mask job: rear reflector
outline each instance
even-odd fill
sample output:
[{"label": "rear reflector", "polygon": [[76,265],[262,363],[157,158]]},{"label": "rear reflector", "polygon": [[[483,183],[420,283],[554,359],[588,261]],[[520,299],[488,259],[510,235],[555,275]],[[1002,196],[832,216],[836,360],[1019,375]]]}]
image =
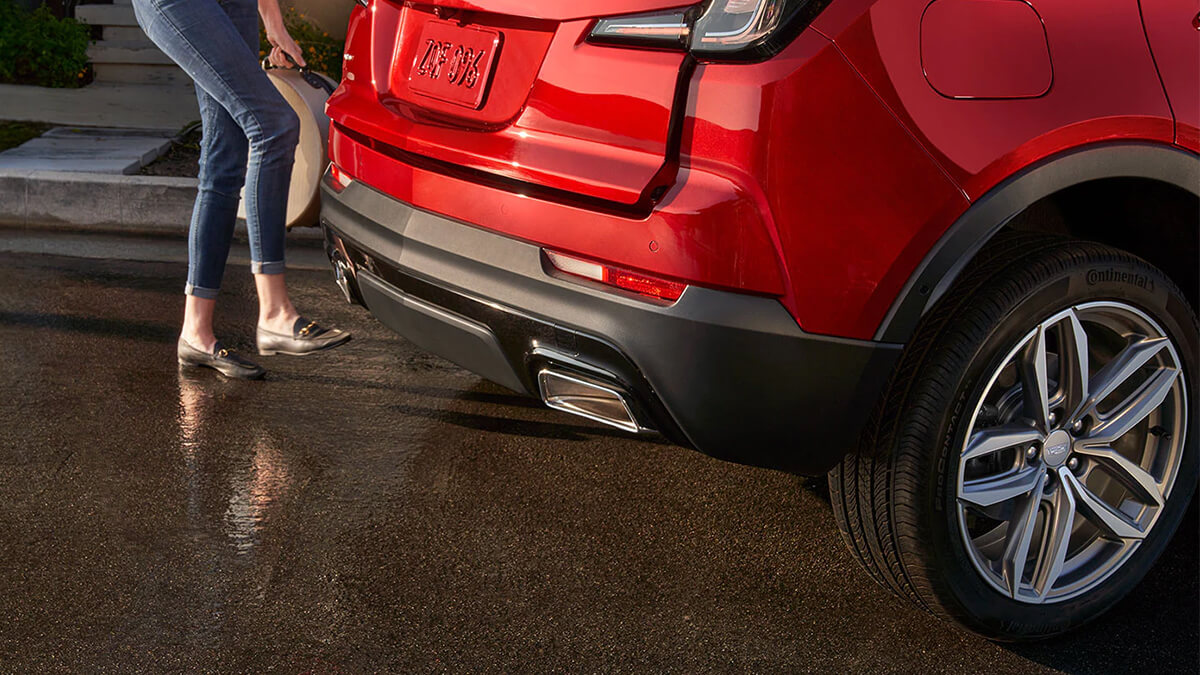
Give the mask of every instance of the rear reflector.
[{"label": "rear reflector", "polygon": [[687,285],[683,283],[659,278],[623,268],[615,267],[546,250],[547,258],[555,268],[565,273],[616,287],[650,297],[673,302],[681,296]]},{"label": "rear reflector", "polygon": [[350,185],[354,178],[340,168],[335,164],[331,163],[329,171],[329,184],[336,192],[340,192]]}]

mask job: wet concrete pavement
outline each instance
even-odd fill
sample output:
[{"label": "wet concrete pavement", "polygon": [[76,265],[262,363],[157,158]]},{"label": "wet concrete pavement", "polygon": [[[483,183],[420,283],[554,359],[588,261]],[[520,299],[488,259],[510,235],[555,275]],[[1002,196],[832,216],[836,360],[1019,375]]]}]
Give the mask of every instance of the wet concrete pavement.
[{"label": "wet concrete pavement", "polygon": [[[353,343],[327,356],[261,359],[271,372],[266,382],[231,382],[209,371],[181,376],[173,354],[185,269],[178,261],[181,241],[156,243],[170,262],[130,262],[0,252],[0,671],[139,671],[338,672],[571,670],[993,672],[1196,672],[1200,616],[1195,505],[1164,559],[1138,590],[1105,618],[1072,635],[1039,645],[1004,647],[967,634],[909,607],[872,583],[842,547],[819,481],[724,463],[667,444],[640,440],[547,410],[418,350],[342,302],[326,272],[292,271],[290,283],[300,311],[356,333]],[[220,336],[249,352],[254,316],[253,287],[247,270],[230,268],[218,318]]]}]

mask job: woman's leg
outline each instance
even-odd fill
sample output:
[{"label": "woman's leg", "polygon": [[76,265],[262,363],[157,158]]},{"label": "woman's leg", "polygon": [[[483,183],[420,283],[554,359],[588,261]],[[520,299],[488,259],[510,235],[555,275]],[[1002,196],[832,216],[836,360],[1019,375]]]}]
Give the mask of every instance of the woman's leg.
[{"label": "woman's leg", "polygon": [[215,349],[217,342],[213,326],[213,319],[215,307],[215,300],[188,294],[185,299],[184,321],[181,331],[181,338],[193,347],[206,353],[212,353]]},{"label": "woman's leg", "polygon": [[[256,288],[259,300],[259,326],[278,332],[290,331],[299,315],[290,301],[284,280],[284,249],[286,208],[295,146],[295,141],[285,147],[281,144],[265,148],[263,153],[251,155],[247,179],[246,202],[247,223],[250,230],[253,260],[267,262],[254,268]],[[244,1],[227,3],[225,8],[235,26],[252,50],[258,51],[259,40],[257,2]],[[279,265],[269,265],[272,260],[280,261]],[[257,245],[258,254],[253,253]]]},{"label": "woman's leg", "polygon": [[[271,292],[260,300],[260,313],[270,317],[273,326],[297,318],[283,286],[286,202],[299,127],[298,119],[260,67],[257,57],[257,20],[255,0],[133,0],[139,22],[153,41],[191,76],[198,86],[230,116],[249,144],[249,164],[246,180],[246,205],[253,271],[260,290],[265,286]],[[228,251],[228,237],[223,248],[197,247],[224,261]],[[200,284],[190,284],[189,295],[202,297],[216,294],[198,290]],[[204,303],[190,303],[198,313],[205,311]],[[219,280],[204,282],[219,287]],[[220,240],[219,231],[211,239]],[[260,277],[280,277],[260,281]]]},{"label": "woman's leg", "polygon": [[259,313],[258,326],[277,333],[285,333],[290,334],[299,315],[290,301],[284,281],[284,274],[256,274],[255,279],[259,302]]},{"label": "woman's leg", "polygon": [[235,121],[216,100],[201,88],[196,89],[203,126],[198,192],[189,232],[189,268],[182,336],[189,344],[208,353],[212,352],[216,342],[213,326],[213,314],[234,231],[240,194],[245,179],[248,145],[246,137]]}]

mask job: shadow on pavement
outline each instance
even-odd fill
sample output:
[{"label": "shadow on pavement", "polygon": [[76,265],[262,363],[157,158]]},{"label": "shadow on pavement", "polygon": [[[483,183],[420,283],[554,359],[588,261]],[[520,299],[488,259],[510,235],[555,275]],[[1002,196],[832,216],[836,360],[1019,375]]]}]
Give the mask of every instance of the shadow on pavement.
[{"label": "shadow on pavement", "polygon": [[119,320],[50,313],[0,311],[0,325],[19,327],[40,328],[61,331],[166,343],[174,343],[178,337],[178,328],[174,326],[133,320]]},{"label": "shadow on pavement", "polygon": [[[573,425],[526,420],[464,412],[432,409],[402,404],[387,406],[389,410],[406,415],[425,418],[441,423],[446,423],[469,429],[515,436],[570,441],[586,441],[599,436],[625,440],[630,439],[630,434],[600,426]],[[671,445],[668,441],[653,437],[644,437],[640,441],[654,444]]]},{"label": "shadow on pavement", "polygon": [[402,386],[397,389],[405,392],[423,396],[465,401],[503,406],[533,409],[542,409],[546,407],[540,401],[530,396],[513,393],[486,391],[477,388],[465,391],[429,386]]}]

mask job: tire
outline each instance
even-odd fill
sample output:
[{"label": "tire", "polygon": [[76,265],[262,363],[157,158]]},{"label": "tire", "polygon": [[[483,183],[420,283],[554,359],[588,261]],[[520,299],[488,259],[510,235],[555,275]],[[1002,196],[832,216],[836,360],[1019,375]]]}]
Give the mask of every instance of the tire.
[{"label": "tire", "polygon": [[1165,274],[1135,256],[1098,244],[1047,236],[1004,232],[982,251],[955,285],[922,320],[854,454],[847,456],[828,476],[833,512],[846,543],[876,582],[924,608],[993,640],[1041,639],[1074,629],[1109,609],[1138,584],[1168,544],[1194,493],[1198,477],[1197,420],[1188,408],[1196,399],[1200,345],[1195,311]]}]

